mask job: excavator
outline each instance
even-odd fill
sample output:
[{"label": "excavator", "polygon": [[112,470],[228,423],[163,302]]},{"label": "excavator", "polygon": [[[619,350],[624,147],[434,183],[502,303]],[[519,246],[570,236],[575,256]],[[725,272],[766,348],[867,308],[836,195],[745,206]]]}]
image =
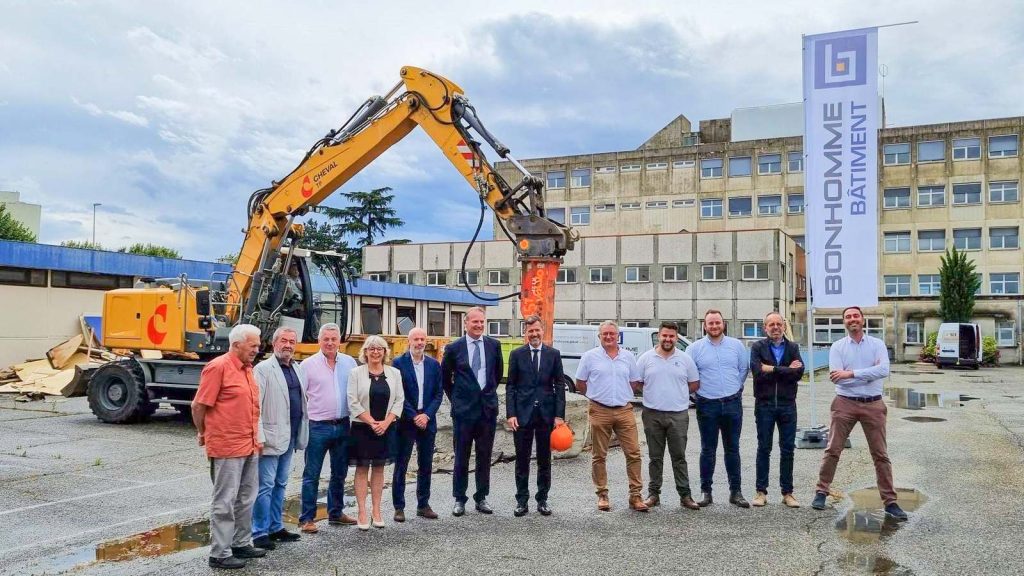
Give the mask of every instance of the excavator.
[{"label": "excavator", "polygon": [[[318,268],[332,273],[342,296],[340,322],[348,317],[343,296],[349,280],[344,259],[333,253],[318,253],[301,247],[304,226],[294,220],[313,210],[372,161],[420,126],[477,193],[481,214],[474,241],[483,222],[486,205],[495,213],[500,228],[512,243],[522,267],[522,290],[517,295],[523,317],[536,314],[544,320],[549,341],[554,317],[554,286],[562,256],[579,240],[575,230],[545,216],[542,181],[528,172],[501,142],[487,130],[461,88],[452,81],[424,69],[408,66],[400,69],[401,80],[384,96],[371,96],[340,128],[334,129],[315,142],[295,169],[281,180],[255,192],[249,197],[244,241],[232,271],[209,279],[187,278],[145,279],[134,288],[106,292],[103,309],[103,342],[106,347],[127,351],[125,355],[96,369],[89,380],[87,394],[92,412],[107,423],[139,422],[152,414],[160,403],[170,404],[180,411],[187,411],[206,361],[229,350],[228,332],[240,323],[256,325],[261,330],[265,352],[272,334],[281,325],[295,328],[299,336],[296,354],[301,358],[317,352],[316,336],[323,307],[312,292],[311,270]],[[492,168],[481,148],[481,140],[523,175],[514,186]],[[316,255],[318,267],[310,261]]]}]

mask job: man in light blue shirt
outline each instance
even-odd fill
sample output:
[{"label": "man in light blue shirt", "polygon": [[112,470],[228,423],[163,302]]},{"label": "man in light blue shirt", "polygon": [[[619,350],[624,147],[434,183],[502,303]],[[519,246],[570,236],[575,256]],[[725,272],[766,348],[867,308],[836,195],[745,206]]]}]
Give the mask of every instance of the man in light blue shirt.
[{"label": "man in light blue shirt", "polygon": [[730,503],[743,508],[750,506],[741,493],[741,481],[739,443],[743,418],[742,399],[743,386],[749,371],[749,357],[745,346],[738,340],[724,334],[725,326],[722,314],[717,310],[707,310],[704,320],[704,329],[706,336],[689,346],[686,351],[694,361],[698,369],[700,384],[696,394],[696,406],[698,425],[701,437],[700,473],[703,498],[698,504],[702,507],[712,504],[712,485],[719,433],[722,437],[725,464],[730,488]]}]

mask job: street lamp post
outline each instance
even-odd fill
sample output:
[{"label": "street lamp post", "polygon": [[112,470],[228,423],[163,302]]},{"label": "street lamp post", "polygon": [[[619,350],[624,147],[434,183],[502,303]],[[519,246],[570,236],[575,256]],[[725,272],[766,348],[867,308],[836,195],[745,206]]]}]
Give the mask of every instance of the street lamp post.
[{"label": "street lamp post", "polygon": [[94,247],[96,243],[96,207],[103,205],[100,203],[92,203],[93,212],[92,233],[92,243]]}]

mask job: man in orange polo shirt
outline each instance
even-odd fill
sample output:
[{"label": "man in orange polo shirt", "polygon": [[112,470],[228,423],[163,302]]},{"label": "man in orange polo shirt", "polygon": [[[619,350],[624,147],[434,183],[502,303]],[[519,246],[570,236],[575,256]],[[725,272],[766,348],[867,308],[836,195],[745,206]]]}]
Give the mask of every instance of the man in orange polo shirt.
[{"label": "man in orange polo shirt", "polygon": [[210,527],[212,543],[209,565],[214,568],[243,568],[247,558],[263,557],[267,551],[252,546],[252,510],[258,491],[258,458],[262,445],[259,436],[259,389],[252,372],[252,364],[260,349],[260,330],[253,325],[241,324],[232,329],[229,335],[230,348],[227,353],[209,362],[202,371],[200,385],[192,404],[193,419],[197,430],[198,444],[205,447],[210,462],[213,487]]}]

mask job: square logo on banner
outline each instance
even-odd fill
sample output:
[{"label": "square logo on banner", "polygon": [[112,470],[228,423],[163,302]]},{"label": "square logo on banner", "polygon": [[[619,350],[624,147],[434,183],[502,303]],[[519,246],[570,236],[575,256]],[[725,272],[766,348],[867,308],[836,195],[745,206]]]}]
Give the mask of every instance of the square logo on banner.
[{"label": "square logo on banner", "polygon": [[815,89],[834,88],[861,85],[865,84],[867,80],[867,40],[866,35],[850,36],[815,41]]}]

